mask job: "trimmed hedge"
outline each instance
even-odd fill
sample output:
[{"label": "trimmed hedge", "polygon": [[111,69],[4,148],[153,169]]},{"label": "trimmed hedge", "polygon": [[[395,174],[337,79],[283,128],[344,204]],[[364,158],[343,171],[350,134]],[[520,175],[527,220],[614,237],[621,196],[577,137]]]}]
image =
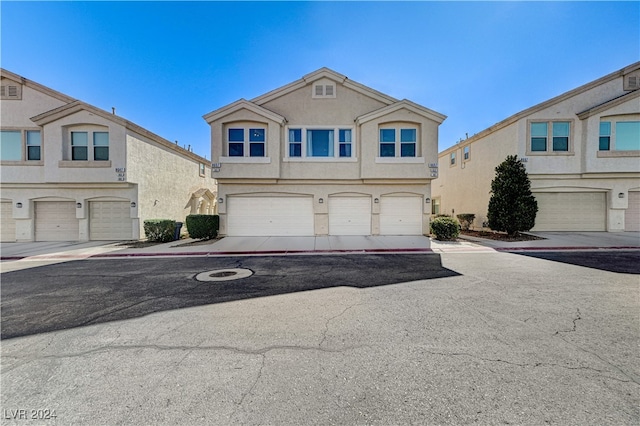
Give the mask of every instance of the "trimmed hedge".
[{"label": "trimmed hedge", "polygon": [[186,216],[186,225],[190,238],[199,239],[211,239],[217,237],[219,230],[219,216],[217,215],[194,214]]},{"label": "trimmed hedge", "polygon": [[174,240],[174,236],[176,224],[176,220],[160,219],[144,220],[144,231],[148,241],[155,242],[169,242]]},{"label": "trimmed hedge", "polygon": [[431,233],[434,234],[437,240],[445,241],[448,240],[455,240],[458,236],[460,232],[460,226],[459,222],[455,219],[450,217],[446,217],[437,217],[431,222],[430,227]]}]

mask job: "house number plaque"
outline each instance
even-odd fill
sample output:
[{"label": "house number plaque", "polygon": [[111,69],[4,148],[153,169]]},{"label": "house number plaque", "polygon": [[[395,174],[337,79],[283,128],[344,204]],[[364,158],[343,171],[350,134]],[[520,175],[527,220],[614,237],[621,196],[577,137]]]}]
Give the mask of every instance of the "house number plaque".
[{"label": "house number plaque", "polygon": [[120,181],[126,181],[126,168],[115,168],[115,172],[117,176],[117,180]]}]

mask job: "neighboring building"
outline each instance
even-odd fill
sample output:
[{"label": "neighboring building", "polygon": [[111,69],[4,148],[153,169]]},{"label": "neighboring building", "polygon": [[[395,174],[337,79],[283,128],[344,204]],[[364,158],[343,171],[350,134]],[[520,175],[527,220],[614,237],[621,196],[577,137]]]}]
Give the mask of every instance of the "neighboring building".
[{"label": "neighboring building", "polygon": [[436,167],[438,128],[446,116],[406,100],[398,100],[357,83],[327,68],[322,68],[294,82],[249,101],[243,99],[203,116],[211,126],[212,156],[219,188],[221,235],[239,236],[320,235],[417,235],[428,233],[432,174],[429,165]]},{"label": "neighboring building", "polygon": [[495,168],[509,155],[517,154],[525,164],[539,209],[533,231],[640,231],[640,61],[625,68],[518,113],[463,141],[439,154],[439,177],[433,184],[433,213],[451,214],[472,213],[476,215],[475,226],[480,227],[485,223],[490,195],[490,184],[495,175]]},{"label": "neighboring building", "polygon": [[143,237],[143,220],[156,218],[183,221],[188,213],[213,213],[215,208],[215,184],[208,161],[122,118],[72,98],[2,69],[1,74],[0,156],[1,234],[2,241],[39,241],[134,240]]}]

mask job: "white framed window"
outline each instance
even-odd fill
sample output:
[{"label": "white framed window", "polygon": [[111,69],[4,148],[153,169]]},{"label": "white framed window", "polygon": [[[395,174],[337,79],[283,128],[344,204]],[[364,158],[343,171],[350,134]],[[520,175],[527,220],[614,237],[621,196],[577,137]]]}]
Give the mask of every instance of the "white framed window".
[{"label": "white framed window", "polygon": [[204,177],[205,175],[205,164],[203,163],[199,163],[199,176]]},{"label": "white framed window", "polygon": [[331,83],[316,83],[312,85],[312,98],[318,99],[319,98],[336,98],[336,89],[335,84]]},{"label": "white framed window", "polygon": [[109,161],[110,154],[109,151],[109,132],[104,130],[99,130],[80,128],[70,129],[70,157],[71,161]]},{"label": "white framed window", "polygon": [[401,125],[403,126],[383,126],[379,128],[379,157],[418,157],[418,146],[417,141],[418,135],[418,131],[417,127]]},{"label": "white framed window", "polygon": [[456,164],[456,153],[454,152],[453,151],[450,155],[450,166],[455,166]]},{"label": "white framed window", "polygon": [[469,147],[468,145],[463,148],[463,159],[464,161],[468,161],[470,158],[470,145]]},{"label": "white framed window", "polygon": [[17,130],[4,130],[0,131],[0,161],[42,161],[41,140],[41,130]]},{"label": "white framed window", "polygon": [[231,127],[227,129],[227,151],[229,157],[266,157],[266,128],[257,126],[251,126],[249,127]]},{"label": "white framed window", "polygon": [[287,128],[287,150],[288,158],[310,159],[315,158],[320,159],[355,158],[354,133],[354,129],[351,127],[304,126],[298,127],[292,127]]},{"label": "white framed window", "polygon": [[528,152],[533,154],[549,152],[558,153],[568,153],[572,151],[571,138],[571,133],[572,121],[531,121],[529,124],[529,139]]}]

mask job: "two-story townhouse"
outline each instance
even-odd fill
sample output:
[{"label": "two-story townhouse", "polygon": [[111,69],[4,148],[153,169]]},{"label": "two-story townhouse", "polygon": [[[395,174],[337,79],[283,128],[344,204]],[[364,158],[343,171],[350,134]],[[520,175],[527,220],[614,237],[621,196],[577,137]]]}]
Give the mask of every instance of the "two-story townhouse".
[{"label": "two-story townhouse", "polygon": [[118,116],[77,100],[1,68],[0,163],[1,227],[0,234],[3,241],[49,241],[136,240],[144,236],[143,223],[145,219],[163,218],[181,221],[190,213],[215,213],[216,188],[209,161]]},{"label": "two-story townhouse", "polygon": [[539,209],[533,231],[640,231],[640,62],[617,71],[520,112],[469,138],[439,153],[439,176],[433,186],[433,213],[451,214],[472,213],[476,215],[475,227],[481,227],[486,220],[491,181],[495,176],[495,167],[509,155],[516,154],[525,164]]},{"label": "two-story townhouse", "polygon": [[428,233],[430,208],[432,169],[437,163],[438,128],[445,118],[442,114],[406,100],[398,100],[353,81],[327,68],[322,68],[293,82],[249,101],[242,99],[203,116],[211,127],[212,155],[217,181],[221,234],[230,236],[335,235],[418,235]]}]

